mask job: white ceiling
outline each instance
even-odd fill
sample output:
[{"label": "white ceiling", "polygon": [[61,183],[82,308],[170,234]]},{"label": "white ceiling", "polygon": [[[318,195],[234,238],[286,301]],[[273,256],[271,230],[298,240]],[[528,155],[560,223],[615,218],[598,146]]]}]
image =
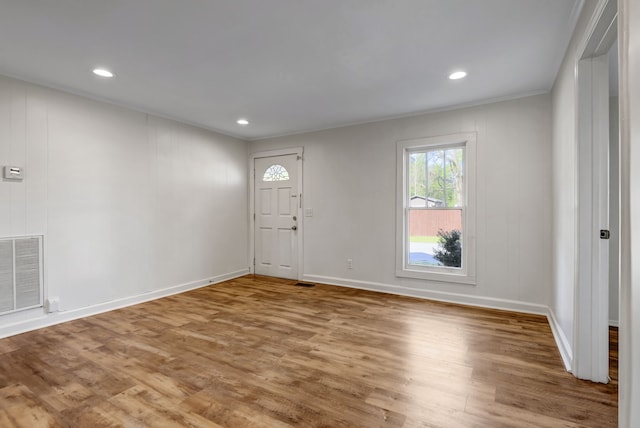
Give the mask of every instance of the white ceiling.
[{"label": "white ceiling", "polygon": [[[550,90],[580,10],[581,0],[106,0],[0,0],[0,74],[11,76],[176,119],[235,136],[251,139],[322,129]],[[117,74],[113,80],[103,80],[90,73],[95,66],[107,67]],[[467,79],[450,81],[447,74],[459,68],[469,72]],[[245,116],[252,124],[240,128],[234,121]]]}]

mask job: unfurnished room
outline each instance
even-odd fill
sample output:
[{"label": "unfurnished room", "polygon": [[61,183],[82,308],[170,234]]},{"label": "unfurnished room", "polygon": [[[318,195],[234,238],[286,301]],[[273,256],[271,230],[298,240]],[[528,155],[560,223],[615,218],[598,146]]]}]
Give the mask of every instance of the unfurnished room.
[{"label": "unfurnished room", "polygon": [[640,427],[640,222],[640,140],[640,3],[634,0],[114,0],[0,0],[0,427],[549,427]]}]

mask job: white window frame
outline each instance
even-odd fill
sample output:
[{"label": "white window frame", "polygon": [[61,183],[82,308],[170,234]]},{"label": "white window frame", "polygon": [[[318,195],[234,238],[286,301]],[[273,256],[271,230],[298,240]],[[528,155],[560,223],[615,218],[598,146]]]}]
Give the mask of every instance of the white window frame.
[{"label": "white window frame", "polygon": [[[476,283],[476,177],[476,133],[462,133],[456,134],[400,141],[397,144],[397,167],[396,262],[396,276],[400,277],[468,284]],[[432,150],[438,147],[450,147],[453,146],[465,147],[464,164],[465,190],[466,200],[462,210],[463,233],[462,268],[433,267],[409,265],[408,261],[409,241],[409,224],[408,220],[410,203],[410,198],[408,194],[408,159],[411,152]]]}]

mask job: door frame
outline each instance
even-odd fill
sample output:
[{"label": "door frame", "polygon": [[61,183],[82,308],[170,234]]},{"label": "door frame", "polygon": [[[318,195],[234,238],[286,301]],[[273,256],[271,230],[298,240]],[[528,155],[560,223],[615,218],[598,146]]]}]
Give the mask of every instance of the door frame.
[{"label": "door frame", "polygon": [[608,208],[608,187],[604,189],[604,179],[608,184],[609,116],[608,69],[607,54],[618,36],[617,23],[617,0],[600,0],[578,49],[575,61],[576,85],[576,145],[577,160],[576,243],[576,282],[574,300],[574,331],[572,371],[576,377],[602,383],[609,382],[609,365],[608,268],[608,247],[602,244],[598,231],[602,229],[609,229]]},{"label": "door frame", "polygon": [[297,252],[298,270],[297,279],[300,280],[303,275],[303,244],[304,228],[303,203],[303,147],[295,147],[293,148],[272,150],[256,152],[249,155],[249,252],[248,256],[250,273],[255,275],[255,160],[259,158],[265,158],[288,155],[297,155],[298,199],[297,232],[296,236],[297,242]]},{"label": "door frame", "polygon": [[640,96],[638,71],[640,67],[637,43],[640,38],[640,29],[637,24],[640,20],[640,10],[635,0],[620,0],[619,68],[620,160],[620,289],[619,304],[620,308],[619,353],[619,428],[640,427],[640,409],[637,404],[640,393],[640,381],[638,359],[640,355],[639,318],[640,301],[638,294],[640,290],[640,229],[637,225],[640,217],[640,205],[638,196],[640,192],[640,173],[637,168],[640,163],[640,151],[636,149],[640,143],[640,125],[632,119],[632,113],[637,115],[640,108]]}]

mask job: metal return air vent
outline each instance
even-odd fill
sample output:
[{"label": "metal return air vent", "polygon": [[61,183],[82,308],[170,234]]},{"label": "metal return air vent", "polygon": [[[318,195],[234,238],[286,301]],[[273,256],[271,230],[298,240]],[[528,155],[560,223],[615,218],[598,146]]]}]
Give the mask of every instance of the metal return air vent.
[{"label": "metal return air vent", "polygon": [[0,315],[4,314],[43,306],[42,256],[42,236],[31,236],[30,237],[8,238],[0,238]]}]

